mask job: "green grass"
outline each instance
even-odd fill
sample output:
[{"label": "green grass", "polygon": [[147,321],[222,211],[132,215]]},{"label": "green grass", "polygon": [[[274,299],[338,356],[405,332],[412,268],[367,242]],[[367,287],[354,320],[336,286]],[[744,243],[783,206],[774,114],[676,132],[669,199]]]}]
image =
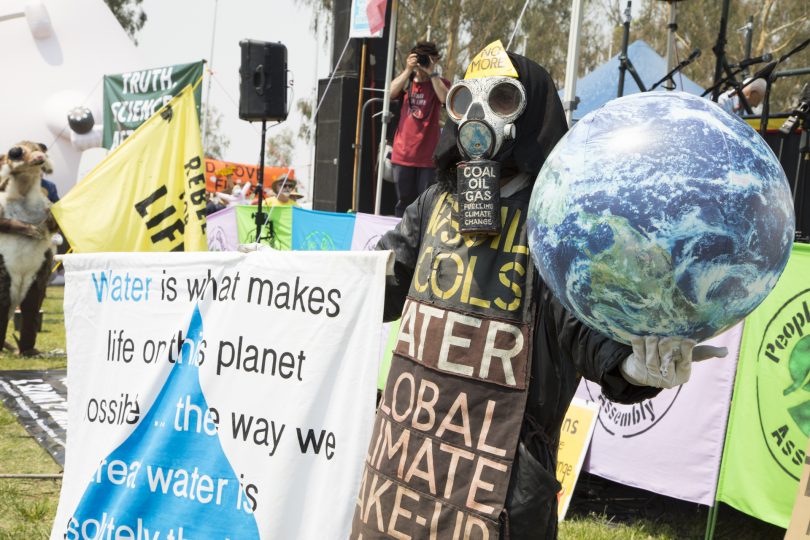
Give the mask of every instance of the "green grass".
[{"label": "green grass", "polygon": [[[43,327],[36,340],[36,348],[43,353],[43,357],[29,358],[24,358],[4,350],[0,350],[0,370],[28,370],[61,369],[66,368],[65,343],[65,332],[63,310],[64,287],[52,286],[48,288],[42,309],[43,313]],[[6,335],[6,341],[12,344],[16,343],[13,337],[14,330],[13,323],[10,320]]]},{"label": "green grass", "polygon": [[[645,509],[619,519],[614,508],[574,501],[567,520],[560,525],[560,540],[663,540],[702,539],[705,530],[708,508],[661,497],[653,497],[655,504],[641,504]],[[0,479],[0,540],[26,540],[47,538],[55,515],[61,482],[57,480]],[[0,352],[0,370],[27,370],[62,369],[66,368],[65,347],[65,334],[62,305],[64,289],[60,287],[49,287],[44,305],[43,331],[38,335],[36,347],[46,355],[41,358],[21,358],[6,351]],[[61,468],[27,433],[8,410],[0,404],[0,473],[26,473],[53,474],[61,472]],[[721,505],[715,539],[755,540],[782,539],[784,531]],[[13,344],[11,324],[7,336]]]}]

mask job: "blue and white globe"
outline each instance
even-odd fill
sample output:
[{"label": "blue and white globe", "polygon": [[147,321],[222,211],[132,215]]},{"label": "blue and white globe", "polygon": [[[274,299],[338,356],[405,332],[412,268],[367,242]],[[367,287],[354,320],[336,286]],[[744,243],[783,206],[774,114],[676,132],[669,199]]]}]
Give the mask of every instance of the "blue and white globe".
[{"label": "blue and white globe", "polygon": [[788,260],[794,235],[795,218],[789,185],[779,161],[762,138],[742,120],[725,112],[712,102],[685,93],[657,92],[632,95],[612,101],[579,121],[556,146],[538,175],[531,198],[528,221],[530,247],[535,266],[559,300],[585,324],[625,344],[634,335],[680,336],[703,341],[731,327],[750,313],[772,291]]}]

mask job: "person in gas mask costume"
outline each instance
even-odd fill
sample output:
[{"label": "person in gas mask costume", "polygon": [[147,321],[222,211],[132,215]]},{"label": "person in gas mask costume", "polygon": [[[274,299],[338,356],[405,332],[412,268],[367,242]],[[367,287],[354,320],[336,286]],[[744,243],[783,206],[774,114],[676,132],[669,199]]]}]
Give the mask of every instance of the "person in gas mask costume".
[{"label": "person in gas mask costume", "polygon": [[[474,538],[545,539],[557,536],[557,504],[556,457],[561,424],[581,376],[600,384],[607,398],[624,404],[654,397],[663,388],[685,383],[694,343],[676,338],[639,337],[631,347],[613,341],[579,322],[555,299],[532,265],[527,242],[526,219],[532,184],[549,153],[568,128],[551,75],[530,59],[505,51],[497,41],[473,59],[464,80],[451,87],[447,101],[449,119],[435,152],[438,182],[408,207],[400,224],[381,239],[377,248],[394,251],[394,275],[387,280],[385,320],[402,319],[390,371],[377,413],[353,520],[351,539],[402,538],[459,539]],[[697,349],[693,353],[705,357],[722,351]],[[493,227],[486,213],[494,206],[497,219]]]}]

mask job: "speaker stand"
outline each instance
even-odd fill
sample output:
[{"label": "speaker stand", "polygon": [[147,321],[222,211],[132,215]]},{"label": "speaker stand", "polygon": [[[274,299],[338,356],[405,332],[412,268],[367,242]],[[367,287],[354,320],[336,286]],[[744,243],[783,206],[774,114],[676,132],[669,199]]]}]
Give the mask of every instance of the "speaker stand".
[{"label": "speaker stand", "polygon": [[264,190],[264,171],[266,135],[266,120],[262,120],[261,139],[260,162],[257,178],[258,205],[257,211],[255,215],[256,235],[255,241],[258,243],[261,237],[262,228],[265,223],[265,216],[262,209]]}]

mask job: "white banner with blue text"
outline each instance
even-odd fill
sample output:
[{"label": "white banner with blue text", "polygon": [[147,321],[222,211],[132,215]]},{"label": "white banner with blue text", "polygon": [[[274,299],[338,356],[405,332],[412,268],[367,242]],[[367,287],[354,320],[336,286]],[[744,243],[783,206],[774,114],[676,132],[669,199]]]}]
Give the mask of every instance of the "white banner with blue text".
[{"label": "white banner with blue text", "polygon": [[387,252],[291,252],[265,251],[249,253],[107,253],[67,256],[65,301],[68,365],[68,427],[64,481],[51,539],[218,540],[345,538],[348,534],[373,421]]}]

